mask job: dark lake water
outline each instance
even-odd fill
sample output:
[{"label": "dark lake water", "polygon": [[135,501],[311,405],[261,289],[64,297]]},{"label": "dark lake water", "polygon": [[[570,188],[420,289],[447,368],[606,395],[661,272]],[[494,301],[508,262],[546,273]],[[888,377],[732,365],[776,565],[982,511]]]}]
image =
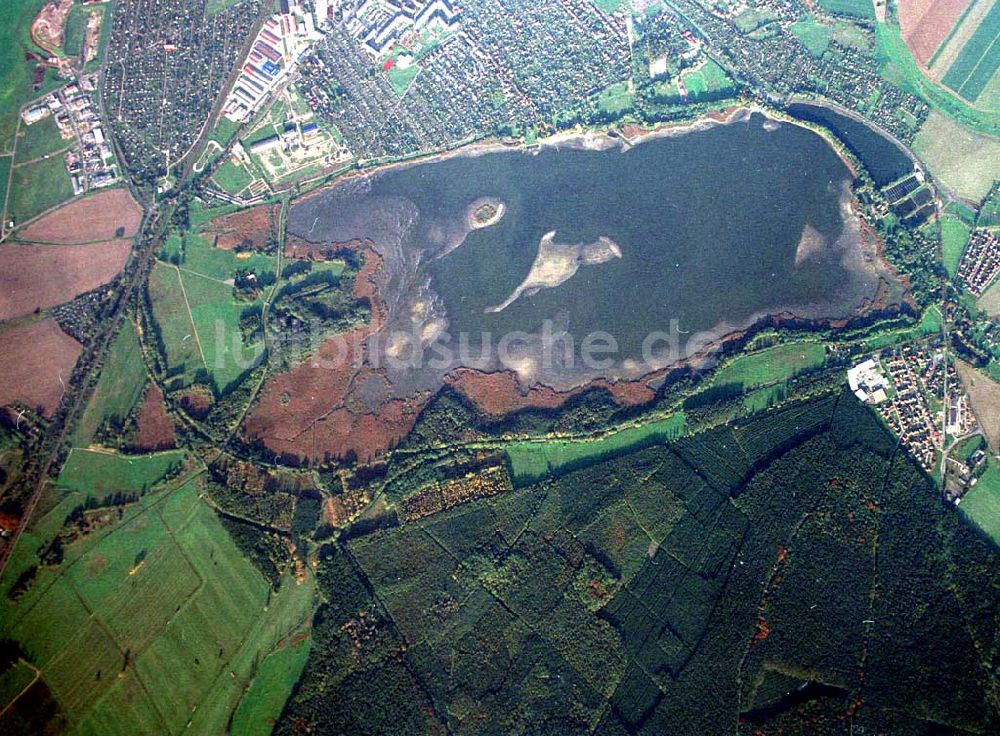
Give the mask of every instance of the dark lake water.
[{"label": "dark lake water", "polygon": [[[315,242],[340,242],[366,237],[373,239],[393,277],[385,293],[394,329],[411,330],[425,338],[447,328],[444,342],[455,346],[459,333],[466,333],[474,347],[483,340],[492,345],[512,330],[538,334],[547,319],[579,340],[595,330],[612,334],[620,348],[612,374],[644,372],[632,364],[643,358],[643,342],[652,331],[667,331],[673,319],[684,336],[707,330],[719,334],[748,325],[763,315],[785,312],[812,318],[851,316],[874,293],[885,272],[860,237],[859,222],[849,209],[850,171],[822,137],[793,124],[778,124],[757,115],[737,122],[644,142],[629,149],[583,150],[577,147],[544,148],[540,152],[504,151],[454,158],[392,170],[365,181],[346,184],[302,201],[290,211],[289,232]],[[580,268],[560,285],[523,294],[500,312],[486,311],[506,300],[531,271],[543,236],[553,231],[558,244],[591,243],[605,237],[617,244],[621,256]],[[469,232],[466,213],[479,198],[499,199],[506,211],[496,224]],[[577,366],[536,366],[530,376],[558,386],[595,373]]]},{"label": "dark lake water", "polygon": [[831,130],[861,161],[878,186],[883,187],[913,171],[913,163],[904,151],[891,140],[865,124],[825,106],[802,103],[794,103],[788,107],[788,112],[799,119],[819,124]]}]

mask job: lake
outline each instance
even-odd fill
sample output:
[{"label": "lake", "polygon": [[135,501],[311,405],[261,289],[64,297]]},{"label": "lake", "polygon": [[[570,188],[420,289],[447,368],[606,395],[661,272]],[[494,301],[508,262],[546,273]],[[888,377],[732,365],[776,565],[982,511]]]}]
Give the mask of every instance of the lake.
[{"label": "lake", "polygon": [[[650,350],[650,333],[673,331],[683,343],[740,329],[764,316],[786,313],[813,319],[853,317],[875,294],[880,282],[902,292],[864,237],[851,207],[850,170],[823,138],[803,127],[746,114],[727,124],[712,124],[628,146],[603,138],[600,151],[570,143],[533,150],[499,150],[401,167],[344,183],[294,204],[289,217],[288,232],[312,242],[344,242],[365,237],[373,241],[391,278],[382,293],[389,310],[388,328],[413,336],[390,340],[389,356],[405,353],[418,343],[452,351],[449,367],[397,372],[396,378],[411,389],[429,385],[452,367],[472,364],[468,356],[454,357],[459,346],[478,357],[486,348],[480,368],[514,367],[525,381],[565,387],[602,375],[636,377],[685,355],[659,344]],[[584,364],[561,344],[546,354],[543,334],[571,336],[577,346],[598,330],[613,337],[618,349],[600,368]],[[503,338],[514,334],[506,346],[513,357],[502,360],[495,353]]]}]

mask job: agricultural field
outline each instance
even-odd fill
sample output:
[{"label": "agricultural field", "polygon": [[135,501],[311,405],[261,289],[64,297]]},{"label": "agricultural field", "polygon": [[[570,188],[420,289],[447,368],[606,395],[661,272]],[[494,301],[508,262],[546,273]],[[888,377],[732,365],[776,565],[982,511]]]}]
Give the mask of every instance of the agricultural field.
[{"label": "agricultural field", "polygon": [[[257,252],[227,250],[212,244],[223,237],[208,239],[213,235],[210,222],[201,234],[193,232],[185,233],[180,244],[176,244],[171,264],[157,263],[150,285],[152,307],[171,374],[189,383],[199,369],[206,368],[214,380],[217,391],[224,391],[254,365],[262,350],[262,344],[245,342],[240,325],[242,313],[259,305],[268,286],[274,282],[275,257]],[[234,280],[240,271],[254,273],[263,288],[252,298],[236,296]]]},{"label": "agricultural field", "polygon": [[1000,383],[990,378],[963,361],[958,361],[957,368],[961,380],[969,396],[972,408],[980,422],[982,430],[995,453],[1000,446]]},{"label": "agricultural field", "polygon": [[28,162],[63,151],[71,145],[72,141],[61,137],[55,121],[55,117],[51,115],[29,126],[22,125],[16,143],[16,159],[19,164]]},{"label": "agricultural field", "polygon": [[50,318],[19,325],[0,327],[0,407],[16,401],[33,410],[40,407],[42,414],[48,416],[55,410],[65,391],[65,380],[70,376],[82,349],[79,343],[61,330],[54,319]]},{"label": "agricultural field", "polygon": [[63,206],[19,231],[17,235],[20,240],[28,242],[63,244],[77,244],[133,237],[137,233],[141,220],[141,211],[127,189],[118,188],[103,190],[75,200]]},{"label": "agricultural field", "polygon": [[59,305],[109,282],[122,271],[131,253],[132,245],[127,239],[78,245],[9,244],[0,249],[0,320],[26,315],[36,310]]},{"label": "agricultural field", "polygon": [[[983,92],[993,79],[1000,65],[1000,4],[992,0],[978,0],[976,9],[966,17],[967,28],[959,28],[947,45],[962,43],[953,60],[947,50],[941,53],[950,62],[940,79],[942,83],[970,102],[977,103]],[[984,101],[984,107],[991,109],[1000,108],[1000,99]],[[945,61],[939,58],[937,68],[942,69]],[[986,5],[991,6],[984,12]]]},{"label": "agricultural field", "polygon": [[995,161],[1000,157],[1000,137],[976,132],[935,111],[931,113],[914,140],[913,151],[927,166],[932,176],[942,185],[967,201],[978,203],[992,188],[996,175]]},{"label": "agricultural field", "polygon": [[139,341],[134,325],[130,320],[125,320],[111,347],[107,361],[88,404],[74,432],[72,442],[75,447],[87,447],[101,428],[111,424],[122,427],[137,405],[147,381],[147,375]]},{"label": "agricultural field", "polygon": [[146,455],[128,456],[109,452],[74,448],[70,453],[56,481],[58,487],[69,494],[75,492],[98,498],[123,490],[131,490],[141,493],[158,484],[166,477],[181,470],[185,456],[184,451],[173,451]]},{"label": "agricultural field", "polygon": [[31,23],[46,0],[11,0],[4,5],[8,20],[0,28],[0,152],[10,151],[17,122],[16,114],[19,108],[35,96],[32,87],[32,70],[24,60],[25,51],[35,50],[29,34]]},{"label": "agricultural field", "polygon": [[978,301],[978,307],[987,313],[990,317],[995,318],[1000,317],[1000,280],[990,286],[983,294]]},{"label": "agricultural field", "polygon": [[924,67],[928,67],[935,53],[950,34],[957,21],[963,16],[970,4],[970,0],[902,0],[896,5],[902,34],[917,61]]},{"label": "agricultural field", "polygon": [[[67,720],[78,734],[192,733],[222,733],[259,673],[273,689],[254,704],[253,716],[265,722],[276,718],[294,683],[279,653],[302,638],[313,603],[313,580],[285,578],[277,593],[242,555],[213,512],[199,499],[197,477],[147,493],[139,502],[126,503],[112,517],[98,509],[83,517],[98,527],[63,539],[60,559],[25,580],[24,573],[57,532],[66,511],[57,506],[23,540],[2,581],[4,592],[0,631],[22,647],[56,700],[46,717]],[[23,592],[9,595],[19,575]],[[123,492],[142,490],[134,485],[121,487]],[[48,517],[62,514],[54,525]]]}]

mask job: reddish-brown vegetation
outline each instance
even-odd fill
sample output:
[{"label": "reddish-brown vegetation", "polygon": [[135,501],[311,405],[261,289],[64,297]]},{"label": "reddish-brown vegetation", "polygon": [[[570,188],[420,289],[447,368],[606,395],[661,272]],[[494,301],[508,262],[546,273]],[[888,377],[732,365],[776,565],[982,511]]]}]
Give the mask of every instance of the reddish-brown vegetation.
[{"label": "reddish-brown vegetation", "polygon": [[344,248],[359,249],[372,243],[356,240],[344,243],[324,244],[312,243],[293,235],[286,236],[284,254],[287,258],[318,260],[328,260],[336,257],[337,251]]},{"label": "reddish-brown vegetation", "polygon": [[64,391],[64,383],[68,380],[82,349],[79,343],[61,330],[54,319],[49,318],[26,325],[9,328],[0,334],[0,406],[18,402],[32,409],[39,407],[45,416],[50,416],[59,403]]},{"label": "reddish-brown vegetation", "polygon": [[203,234],[215,240],[215,246],[227,250],[239,248],[245,250],[266,250],[271,244],[280,209],[280,205],[262,205],[253,208],[213,219],[200,230]]},{"label": "reddish-brown vegetation", "polygon": [[372,305],[372,321],[324,343],[314,356],[294,369],[270,379],[265,386],[259,403],[246,424],[246,437],[261,440],[272,451],[315,460],[352,455],[367,461],[390,448],[411,430],[427,397],[419,396],[408,399],[391,399],[372,410],[356,399],[355,392],[369,380],[384,380],[379,373],[366,364],[366,338],[381,328],[383,317],[380,306],[375,298],[382,275],[381,260],[373,250],[366,248],[364,266],[356,277],[353,293],[356,298],[369,300]]},{"label": "reddish-brown vegetation", "polygon": [[0,247],[0,321],[31,313],[40,308],[47,308],[67,302],[79,295],[105,284],[122,271],[131,250],[131,242],[126,239],[81,245],[56,245],[14,244]]},{"label": "reddish-brown vegetation", "polygon": [[135,441],[136,449],[151,451],[169,449],[175,447],[175,429],[173,421],[167,413],[162,392],[157,386],[153,385],[146,393],[144,401],[137,418],[137,431]]},{"label": "reddish-brown vegetation", "polygon": [[73,201],[32,223],[18,234],[19,239],[26,242],[65,244],[77,244],[111,240],[117,238],[131,238],[138,230],[142,216],[142,211],[126,189],[113,189],[102,191],[94,195]]},{"label": "reddish-brown vegetation", "polygon": [[899,20],[903,37],[915,58],[920,64],[926,67],[934,54],[972,0],[899,0],[898,7]]},{"label": "reddish-brown vegetation", "polygon": [[485,373],[469,369],[461,369],[445,380],[477,406],[481,411],[498,416],[530,407],[543,408],[557,408],[570,398],[592,388],[602,388],[608,390],[616,402],[624,406],[634,406],[644,404],[655,398],[655,392],[643,381],[628,381],[610,382],[602,379],[569,391],[559,392],[547,386],[537,386],[526,389],[521,386],[514,372],[508,371]]}]

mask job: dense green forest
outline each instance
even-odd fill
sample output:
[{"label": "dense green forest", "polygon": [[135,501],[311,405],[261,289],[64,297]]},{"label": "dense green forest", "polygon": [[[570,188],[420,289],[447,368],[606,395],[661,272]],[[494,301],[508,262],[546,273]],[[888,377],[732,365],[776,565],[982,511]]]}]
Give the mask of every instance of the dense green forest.
[{"label": "dense green forest", "polygon": [[358,734],[491,733],[705,734],[996,733],[1000,726],[994,682],[1000,596],[994,549],[940,505],[936,491],[871,414],[846,393],[803,403],[749,421],[645,449],[432,516],[321,546],[317,577],[324,601],[313,619],[314,646],[300,682],[277,726],[276,733]]}]

